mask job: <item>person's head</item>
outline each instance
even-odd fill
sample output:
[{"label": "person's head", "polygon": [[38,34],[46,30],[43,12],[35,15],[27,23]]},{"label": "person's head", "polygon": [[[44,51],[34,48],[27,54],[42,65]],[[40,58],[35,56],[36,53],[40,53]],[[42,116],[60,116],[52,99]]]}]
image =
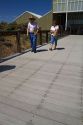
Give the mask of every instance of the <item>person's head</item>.
[{"label": "person's head", "polygon": [[35,17],[34,16],[30,16],[29,19],[29,20],[31,23],[35,21]]}]

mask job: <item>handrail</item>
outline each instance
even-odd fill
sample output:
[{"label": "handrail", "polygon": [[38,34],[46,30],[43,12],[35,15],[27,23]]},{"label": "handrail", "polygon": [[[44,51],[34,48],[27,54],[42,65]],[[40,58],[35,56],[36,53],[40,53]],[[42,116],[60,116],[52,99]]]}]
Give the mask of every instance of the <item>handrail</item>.
[{"label": "handrail", "polygon": [[[16,36],[17,46],[17,50],[20,54],[21,53],[21,49],[20,40],[20,35],[22,34],[26,34],[27,32],[28,31],[16,30],[5,30],[7,31],[0,30],[0,36],[16,35],[14,36]],[[48,36],[49,30],[39,30],[38,35],[39,33],[39,37],[40,45],[44,44],[43,43],[42,36],[42,34],[46,34],[46,41],[48,44]]]}]

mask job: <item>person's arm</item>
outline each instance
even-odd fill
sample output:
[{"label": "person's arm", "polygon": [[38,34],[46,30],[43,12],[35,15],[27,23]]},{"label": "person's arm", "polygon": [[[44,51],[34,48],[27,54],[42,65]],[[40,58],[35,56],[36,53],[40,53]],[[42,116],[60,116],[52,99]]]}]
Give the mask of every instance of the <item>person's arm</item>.
[{"label": "person's arm", "polygon": [[36,29],[34,29],[34,33],[36,36],[39,30],[39,27],[36,23]]},{"label": "person's arm", "polygon": [[54,33],[54,36],[57,36],[58,35],[59,27],[60,26],[57,26]]},{"label": "person's arm", "polygon": [[50,33],[53,34],[55,32],[51,30],[50,29]]}]

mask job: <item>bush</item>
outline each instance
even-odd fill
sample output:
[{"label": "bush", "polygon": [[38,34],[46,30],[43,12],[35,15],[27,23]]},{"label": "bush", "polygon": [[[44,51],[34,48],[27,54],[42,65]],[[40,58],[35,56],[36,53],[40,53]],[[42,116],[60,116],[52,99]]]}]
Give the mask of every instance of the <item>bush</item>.
[{"label": "bush", "polygon": [[0,42],[4,42],[5,40],[4,36],[0,36]]},{"label": "bush", "polygon": [[0,30],[7,30],[8,28],[8,23],[7,22],[3,22],[3,20],[0,24]]},{"label": "bush", "polygon": [[8,30],[17,30],[18,28],[18,26],[16,22],[12,22],[14,23],[10,23],[8,26]]}]

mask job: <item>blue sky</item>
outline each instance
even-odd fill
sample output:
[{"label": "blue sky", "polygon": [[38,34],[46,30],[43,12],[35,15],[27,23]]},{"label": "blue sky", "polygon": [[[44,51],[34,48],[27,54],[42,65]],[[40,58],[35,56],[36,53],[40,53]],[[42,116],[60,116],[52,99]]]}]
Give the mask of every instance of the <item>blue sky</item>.
[{"label": "blue sky", "polygon": [[0,0],[0,22],[3,21],[11,22],[12,20],[25,11],[30,11],[35,13],[38,14],[42,15],[46,13],[52,9],[52,0]]}]

